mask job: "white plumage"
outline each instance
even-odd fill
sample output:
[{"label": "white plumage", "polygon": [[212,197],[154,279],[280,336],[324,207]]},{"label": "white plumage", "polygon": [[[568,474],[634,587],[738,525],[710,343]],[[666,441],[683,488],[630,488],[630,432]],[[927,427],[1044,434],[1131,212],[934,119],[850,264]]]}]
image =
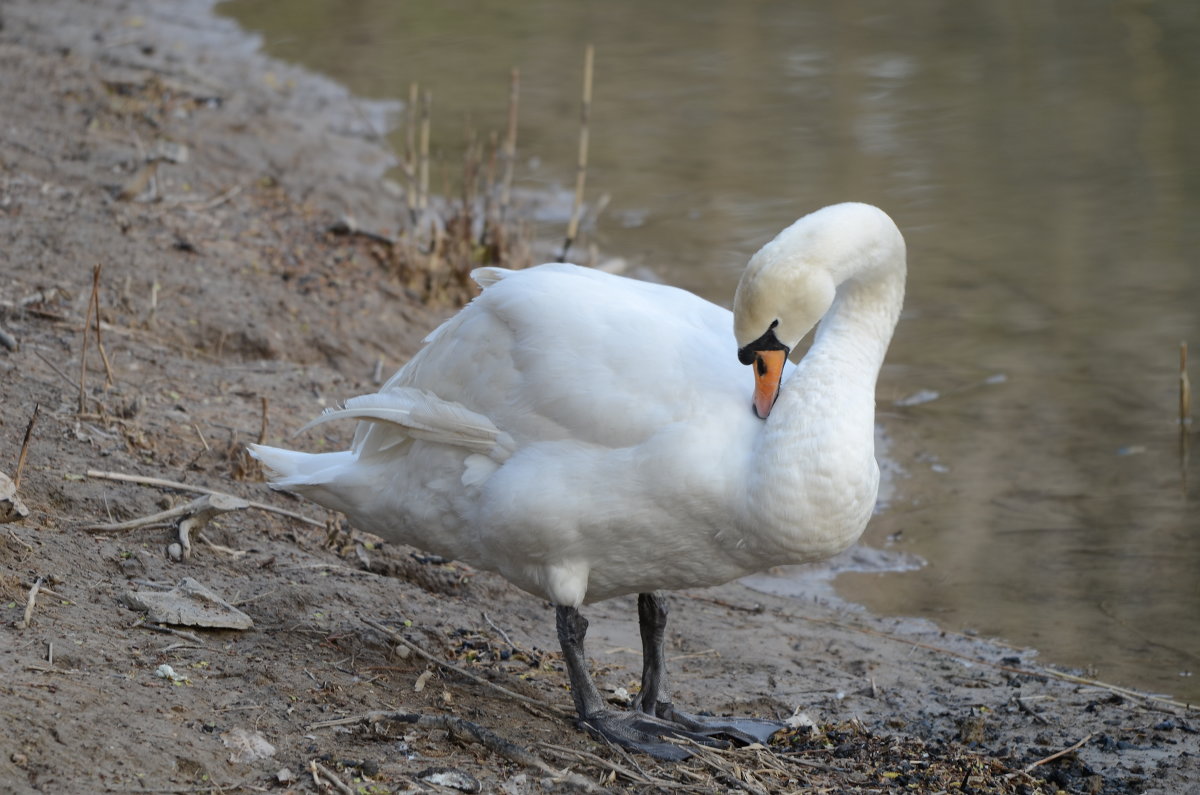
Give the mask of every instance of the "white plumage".
[{"label": "white plumage", "polygon": [[[879,477],[873,447],[874,385],[902,303],[905,273],[904,239],[885,213],[867,205],[843,203],[798,220],[752,258],[738,290],[733,313],[684,291],[560,263],[515,272],[485,267],[472,274],[484,292],[430,335],[421,351],[375,394],[354,398],[316,420],[360,419],[350,451],[315,455],[255,445],[251,449],[272,474],[272,484],[344,512],[357,527],[498,573],[518,586],[565,608],[624,594],[713,585],[778,564],[803,562],[833,555],[858,539],[873,509]],[[783,363],[786,355],[822,317],[813,345],[797,366]],[[738,352],[760,372],[758,394]]]}]

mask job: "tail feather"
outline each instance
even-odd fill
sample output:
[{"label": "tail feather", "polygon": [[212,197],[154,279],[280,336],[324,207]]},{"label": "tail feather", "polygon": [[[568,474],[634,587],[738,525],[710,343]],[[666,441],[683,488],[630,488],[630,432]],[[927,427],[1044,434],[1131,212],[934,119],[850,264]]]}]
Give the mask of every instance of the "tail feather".
[{"label": "tail feather", "polygon": [[340,408],[330,409],[301,429],[305,430],[332,420],[357,419],[388,426],[390,430],[372,428],[370,432],[355,437],[355,453],[371,455],[383,452],[411,438],[432,441],[503,459],[511,453],[512,439],[500,430],[486,416],[470,410],[460,404],[443,400],[425,391],[413,388],[398,388],[379,393],[351,398]]},{"label": "tail feather", "polygon": [[334,481],[338,472],[354,462],[356,456],[349,451],[313,454],[249,443],[248,450],[253,457],[262,463],[273,487],[285,489],[300,489],[305,486],[321,485]]}]

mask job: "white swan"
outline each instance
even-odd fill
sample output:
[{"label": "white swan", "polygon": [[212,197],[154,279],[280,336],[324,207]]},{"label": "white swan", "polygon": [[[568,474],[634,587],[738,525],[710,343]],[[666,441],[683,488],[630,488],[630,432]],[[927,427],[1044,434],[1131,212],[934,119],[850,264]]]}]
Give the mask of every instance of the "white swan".
[{"label": "white swan", "polygon": [[[903,301],[906,268],[904,239],[887,214],[867,204],[829,206],[795,222],[753,256],[739,284],[732,313],[684,291],[560,263],[516,271],[482,267],[472,275],[485,288],[478,298],[428,336],[425,347],[375,394],[353,398],[312,423],[341,418],[361,419],[348,452],[309,454],[255,445],[250,448],[272,475],[272,484],[343,512],[361,529],[499,573],[518,586],[556,604],[558,629],[578,714],[584,727],[621,744],[671,759],[687,755],[663,736],[721,734],[743,740],[764,739],[778,725],[764,721],[698,718],[675,710],[669,701],[662,647],[667,607],[656,591],[717,584],[776,565],[817,560],[844,550],[860,536],[874,508],[879,480],[873,440],[875,383]],[[632,711],[609,709],[590,680],[582,647],[587,624],[576,608],[585,603],[638,592],[644,651],[643,689]],[[814,343],[797,366],[787,363],[787,355],[820,320]],[[754,366],[754,391],[739,362]]]}]

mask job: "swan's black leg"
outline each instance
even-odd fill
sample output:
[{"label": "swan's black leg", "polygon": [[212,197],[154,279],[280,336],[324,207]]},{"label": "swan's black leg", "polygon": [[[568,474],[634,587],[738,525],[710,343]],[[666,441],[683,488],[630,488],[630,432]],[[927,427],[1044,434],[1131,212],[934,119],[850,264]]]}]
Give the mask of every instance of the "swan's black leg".
[{"label": "swan's black leg", "polygon": [[664,649],[666,624],[669,610],[665,597],[658,593],[641,593],[638,597],[639,628],[643,647],[643,666],[641,690],[634,702],[634,708],[648,714],[656,714],[659,703],[670,704],[670,695],[666,679],[666,668]]},{"label": "swan's black leg", "polygon": [[766,743],[773,733],[784,727],[781,723],[753,718],[723,718],[692,715],[676,709],[671,700],[664,653],[665,628],[669,610],[665,597],[658,593],[641,593],[638,600],[639,625],[643,646],[642,689],[634,703],[634,708],[639,711],[673,723],[690,732],[707,736],[723,735],[741,743]]},{"label": "swan's black leg", "polygon": [[669,737],[684,738],[705,744],[713,743],[701,734],[690,732],[675,724],[635,710],[626,712],[608,707],[597,690],[588,671],[584,650],[584,640],[588,623],[575,607],[556,606],[556,625],[576,709],[583,727],[600,737],[634,750],[643,752],[660,759],[679,760],[692,755],[686,748],[662,739]]},{"label": "swan's black leg", "polygon": [[604,709],[605,705],[588,672],[583,645],[588,625],[587,621],[576,608],[556,606],[556,627],[566,666],[576,710],[581,719],[585,719],[589,716]]}]

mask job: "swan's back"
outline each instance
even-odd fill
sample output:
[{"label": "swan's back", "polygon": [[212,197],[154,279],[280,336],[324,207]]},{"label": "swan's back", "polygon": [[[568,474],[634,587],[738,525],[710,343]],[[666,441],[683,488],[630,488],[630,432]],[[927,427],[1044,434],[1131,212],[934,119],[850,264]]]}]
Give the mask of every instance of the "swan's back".
[{"label": "swan's back", "polygon": [[517,271],[489,268],[476,271],[486,289],[470,305],[430,334],[423,349],[379,391],[416,388],[460,404],[491,419],[518,444],[566,439],[611,447],[625,447],[645,441],[666,426],[702,412],[709,413],[747,405],[749,391],[735,354],[730,312],[678,288],[627,279],[569,264],[555,264]]}]

